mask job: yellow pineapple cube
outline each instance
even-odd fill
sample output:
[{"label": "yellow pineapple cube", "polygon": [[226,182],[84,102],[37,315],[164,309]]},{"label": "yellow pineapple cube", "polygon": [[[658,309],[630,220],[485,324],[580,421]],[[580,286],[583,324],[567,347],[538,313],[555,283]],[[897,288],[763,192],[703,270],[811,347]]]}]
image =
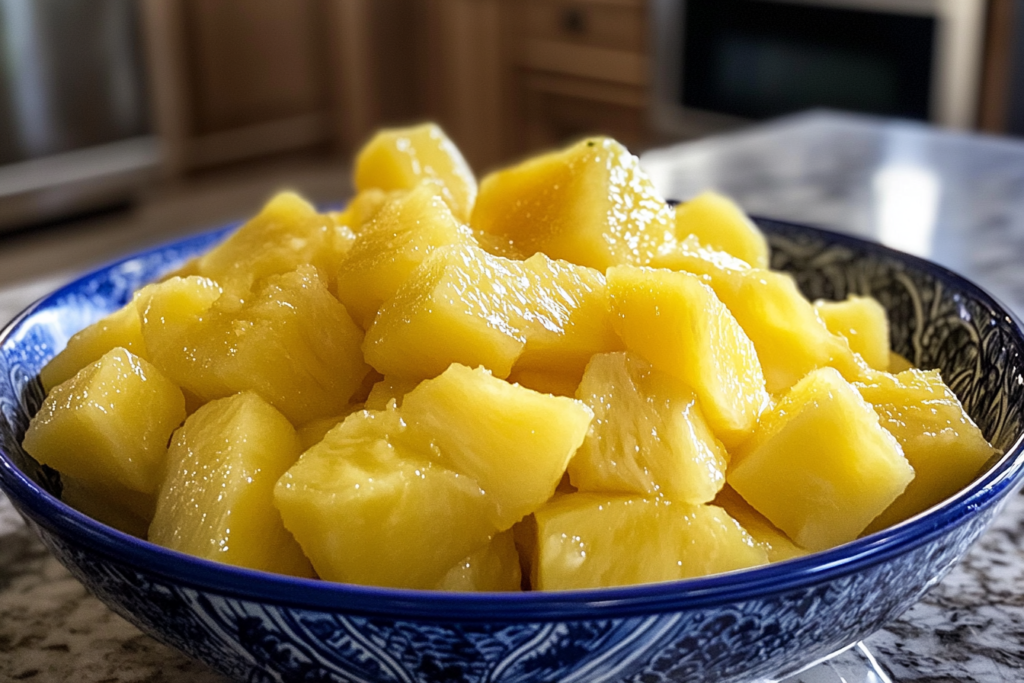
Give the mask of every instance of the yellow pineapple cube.
[{"label": "yellow pineapple cube", "polygon": [[675,216],[676,235],[679,240],[693,235],[704,245],[727,253],[756,268],[767,269],[769,265],[769,249],[766,239],[760,230],[733,200],[714,192],[706,191],[689,201],[677,206]]},{"label": "yellow pineapple cube", "polygon": [[986,440],[979,429],[963,409],[955,394],[943,382],[938,372],[911,369],[896,375],[883,372],[869,373],[855,385],[864,399],[873,406],[883,426],[895,436],[916,475],[903,494],[867,527],[868,533],[896,524],[942,501],[967,485],[997,451]]},{"label": "yellow pineapple cube", "polygon": [[657,370],[631,351],[594,355],[575,395],[593,410],[594,418],[584,442],[568,466],[569,477],[578,490],[663,495],[672,500],[694,504],[710,502],[724,484],[728,456],[723,446],[713,435],[704,418],[693,392],[676,377]]},{"label": "yellow pineapple cube", "polygon": [[808,551],[801,548],[794,543],[779,529],[752,507],[737,493],[726,484],[715,498],[713,504],[723,509],[745,529],[757,543],[764,548],[771,563],[808,555]]},{"label": "yellow pineapple cube", "polygon": [[333,274],[335,264],[329,262],[333,249],[334,225],[328,217],[317,212],[314,207],[293,192],[281,192],[269,201],[261,212],[228,237],[224,242],[202,256],[196,263],[196,274],[213,279],[227,289],[246,291],[257,281],[271,275],[292,272],[301,264],[313,264],[325,274]]},{"label": "yellow pineapple cube", "polygon": [[688,272],[703,276],[743,329],[754,345],[763,370],[768,391],[774,394],[785,391],[813,369],[830,365],[840,367],[846,376],[852,369],[849,346],[827,328],[812,305],[801,293],[790,275],[761,268],[753,268],[739,259],[703,246],[690,237],[672,248],[663,250],[654,261],[654,265]]},{"label": "yellow pineapple cube", "polygon": [[404,396],[418,384],[418,380],[412,380],[399,377],[385,377],[373,385],[365,402],[365,410],[384,410],[393,399],[400,408]]},{"label": "yellow pineapple cube", "polygon": [[915,475],[896,439],[879,422],[878,414],[834,368],[822,368],[812,372],[794,386],[763,419],[751,438],[733,450],[727,482],[751,505],[800,546],[814,552],[854,540],[876,516],[888,507],[906,488]]},{"label": "yellow pineapple cube", "polygon": [[476,481],[432,460],[430,450],[421,451],[404,438],[405,426],[394,408],[383,411],[355,412],[304,454],[277,482],[274,498],[285,524],[295,536],[322,579],[362,584],[409,588],[433,588],[457,563],[486,545],[497,530],[490,520],[490,501]]},{"label": "yellow pineapple cube", "polygon": [[729,310],[700,278],[689,273],[621,266],[608,269],[607,279],[614,327],[629,349],[635,351],[655,367],[680,379],[696,392],[704,415],[716,436],[728,446],[737,444],[749,435],[768,402],[764,375],[754,346]]},{"label": "yellow pineapple cube", "polygon": [[246,392],[208,403],[191,416],[174,435],[168,451],[166,476],[158,494],[156,510],[149,531],[149,540],[165,547],[204,558],[247,568],[306,577],[313,576],[312,569],[295,540],[287,531],[272,500],[275,483],[297,459],[301,448],[294,429],[282,414],[255,394]]},{"label": "yellow pineapple cube", "polygon": [[358,153],[355,161],[354,178],[357,191],[362,192],[370,189],[393,190],[411,189],[424,182],[434,185],[458,220],[468,222],[477,194],[477,183],[472,171],[459,150],[436,124],[429,123],[411,127],[380,130]]},{"label": "yellow pineapple cube", "polygon": [[572,398],[576,397],[576,390],[582,378],[582,372],[560,372],[556,370],[535,369],[515,367],[506,380],[511,383],[517,384],[535,391]]},{"label": "yellow pineapple cube", "polygon": [[411,434],[427,447],[436,449],[445,465],[476,480],[493,505],[491,519],[499,530],[507,529],[548,500],[554,492],[570,459],[585,438],[593,413],[586,405],[573,399],[542,394],[498,379],[482,368],[473,369],[455,364],[436,378],[424,381],[404,397],[400,413]]},{"label": "yellow pineapple cube", "polygon": [[338,297],[355,320],[365,328],[369,327],[382,303],[391,298],[412,272],[435,248],[451,244],[455,245],[472,241],[472,233],[453,217],[451,211],[432,186],[423,185],[386,202],[371,221],[363,225],[359,235],[338,269],[337,278]]},{"label": "yellow pineapple cube", "polygon": [[498,377],[507,377],[525,344],[525,337],[513,324],[515,302],[508,295],[508,286],[521,272],[521,264],[493,256],[476,247],[465,245],[461,247],[443,247],[435,250],[399,289],[395,296],[384,304],[366,334],[362,348],[366,361],[383,375],[411,378],[425,378],[437,376],[453,362],[489,368]]},{"label": "yellow pineapple cube", "polygon": [[252,296],[244,300],[225,295],[206,310],[169,327],[161,322],[160,312],[164,306],[163,296],[154,296],[143,317],[143,333],[155,364],[205,402],[242,391],[254,391],[280,410],[296,425],[318,418],[341,414],[367,374],[359,349],[363,334],[341,305],[327,290],[317,271],[307,264],[287,274],[271,276],[260,282]]},{"label": "yellow pineapple cube", "polygon": [[46,392],[74,376],[79,370],[92,363],[114,348],[125,348],[137,357],[147,358],[147,353],[141,330],[141,322],[135,298],[125,306],[78,332],[70,338],[65,348],[45,365],[40,372],[40,379]]},{"label": "yellow pineapple cube", "polygon": [[408,190],[399,190],[386,192],[378,188],[369,188],[356,194],[347,205],[344,211],[329,213],[336,224],[346,226],[356,235],[360,234],[363,226],[372,220],[380,209],[390,200],[405,194]]},{"label": "yellow pineapple cube", "polygon": [[512,324],[520,330],[525,340],[525,347],[514,365],[517,370],[545,370],[565,376],[580,377],[594,353],[622,350],[624,346],[612,325],[605,277],[600,271],[565,261],[554,260],[542,253],[537,253],[522,262],[521,276],[509,283],[509,296],[519,302]]},{"label": "yellow pineapple cube", "polygon": [[511,529],[495,535],[488,544],[460,561],[448,571],[435,588],[442,591],[485,592],[515,592],[521,590],[521,574],[519,560]]},{"label": "yellow pineapple cube", "polygon": [[843,302],[819,301],[815,302],[815,308],[830,331],[847,339],[852,350],[860,354],[868,366],[876,370],[887,370],[890,362],[890,353],[889,326],[886,311],[877,300],[869,296],[850,295]]},{"label": "yellow pineapple cube", "polygon": [[494,244],[508,243],[509,255],[528,256],[541,251],[552,258],[592,267],[602,271],[615,264],[645,265],[662,244],[674,238],[673,212],[657,194],[649,178],[639,166],[638,159],[611,138],[596,137],[584,140],[566,149],[538,156],[512,167],[492,173],[483,180],[470,223],[475,230],[495,237]]},{"label": "yellow pineapple cube", "polygon": [[535,513],[537,528],[537,563],[531,585],[538,590],[565,590],[606,587],[690,578],[767,564],[766,552],[722,508],[666,501],[662,498],[592,493],[576,493],[557,497]]},{"label": "yellow pineapple cube", "polygon": [[185,417],[185,401],[181,391],[149,362],[135,356],[125,349],[116,348],[81,370],[72,378],[54,388],[30,423],[23,442],[25,450],[38,461],[83,482],[114,487],[118,486],[144,493],[153,493],[161,483],[168,439]]}]

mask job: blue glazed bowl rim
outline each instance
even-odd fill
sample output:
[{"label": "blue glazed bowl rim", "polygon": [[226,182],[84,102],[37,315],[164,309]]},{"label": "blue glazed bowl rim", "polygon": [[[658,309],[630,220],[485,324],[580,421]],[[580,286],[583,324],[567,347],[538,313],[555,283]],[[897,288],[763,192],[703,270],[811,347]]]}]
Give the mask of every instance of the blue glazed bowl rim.
[{"label": "blue glazed bowl rim", "polygon": [[[289,577],[235,567],[174,552],[102,525],[52,496],[14,465],[6,453],[0,450],[0,487],[24,516],[87,553],[99,555],[172,584],[259,603],[371,617],[444,622],[458,621],[515,622],[621,618],[724,605],[826,583],[918,548],[1009,496],[1024,482],[1024,435],[1018,435],[1012,447],[979,479],[950,499],[900,524],[826,551],[762,567],[700,578],[606,589],[525,593],[457,593],[371,587]],[[859,238],[819,228],[764,218],[754,219],[764,228],[793,229],[881,257],[902,261],[962,291],[1002,315],[1024,346],[1022,324],[1009,310],[981,288],[938,264]],[[7,341],[32,315],[103,272],[172,247],[187,250],[212,244],[236,227],[237,223],[158,246],[100,267],[33,303],[0,331],[0,345]]]}]

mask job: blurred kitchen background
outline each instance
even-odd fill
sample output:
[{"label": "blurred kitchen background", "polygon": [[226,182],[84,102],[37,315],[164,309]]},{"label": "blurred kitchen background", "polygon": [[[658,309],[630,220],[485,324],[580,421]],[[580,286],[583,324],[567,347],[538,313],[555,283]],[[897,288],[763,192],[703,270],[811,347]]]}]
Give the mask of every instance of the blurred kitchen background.
[{"label": "blurred kitchen background", "polygon": [[[0,0],[0,230],[20,230],[115,206],[164,207],[148,219],[167,231],[178,220],[183,231],[250,212],[274,188],[286,183],[308,193],[316,201],[343,201],[348,192],[347,164],[353,152],[377,127],[433,119],[442,124],[479,174],[529,153],[592,133],[611,134],[636,151],[735,129],[795,111],[820,107],[897,117],[1009,136],[1024,135],[1024,0]],[[0,260],[1,273],[18,265]],[[0,241],[0,254],[14,243]]]}]

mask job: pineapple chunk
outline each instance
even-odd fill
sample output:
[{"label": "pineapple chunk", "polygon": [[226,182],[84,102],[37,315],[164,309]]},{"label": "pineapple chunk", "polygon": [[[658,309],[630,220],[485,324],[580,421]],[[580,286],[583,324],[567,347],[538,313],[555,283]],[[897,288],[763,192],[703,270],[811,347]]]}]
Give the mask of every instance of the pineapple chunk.
[{"label": "pineapple chunk", "polygon": [[69,340],[65,348],[52,359],[40,372],[40,379],[46,392],[51,392],[53,388],[74,376],[79,370],[92,363],[114,348],[125,348],[137,357],[147,358],[147,353],[141,330],[141,322],[135,298],[126,305],[73,335]]},{"label": "pineapple chunk", "polygon": [[493,505],[492,521],[499,530],[507,529],[549,499],[561,479],[569,460],[583,441],[593,415],[588,407],[576,400],[542,394],[499,380],[482,368],[472,369],[455,364],[437,378],[426,380],[405,396],[400,414],[409,426],[409,431],[427,448],[438,451],[443,463],[477,481]]},{"label": "pineapple chunk", "polygon": [[525,340],[525,346],[514,367],[519,370],[545,370],[565,376],[581,376],[593,354],[624,349],[612,325],[605,276],[597,270],[565,261],[553,260],[543,253],[537,253],[522,262],[522,275],[510,284],[510,294],[521,302],[512,323],[520,329]]},{"label": "pineapple chunk", "polygon": [[410,380],[397,377],[386,377],[374,384],[365,403],[365,410],[384,410],[393,399],[399,408],[406,393],[415,388],[418,382],[414,380]]},{"label": "pineapple chunk", "polygon": [[517,263],[495,257],[467,244],[461,248],[447,247],[436,249],[421,265],[390,300],[384,304],[367,332],[362,348],[366,361],[385,376],[424,378],[437,376],[453,362],[486,367],[499,377],[507,377],[525,344],[523,336],[511,323],[513,302],[507,295],[508,286],[521,268]]},{"label": "pineapple chunk", "polygon": [[477,196],[477,184],[474,175],[459,150],[436,124],[424,124],[419,126],[381,130],[358,153],[355,162],[354,176],[356,189],[361,192],[374,188],[385,190],[412,189],[425,181],[436,187],[456,218],[463,222],[468,222]]},{"label": "pineapple chunk", "polygon": [[180,389],[148,362],[121,348],[115,348],[81,370],[72,378],[54,388],[30,423],[23,442],[25,450],[38,461],[83,482],[114,487],[119,486],[142,493],[153,493],[161,483],[168,439],[185,417],[185,401]]},{"label": "pineapple chunk", "polygon": [[691,236],[678,245],[660,252],[653,265],[684,271],[703,276],[749,337],[755,348],[765,376],[766,387],[771,394],[785,391],[813,369],[829,365],[838,367],[847,375],[854,370],[848,345],[829,331],[809,301],[805,298],[790,275],[753,267],[725,253],[703,247]]},{"label": "pineapple chunk", "polygon": [[718,507],[672,502],[658,498],[590,493],[576,493],[558,497],[535,513],[537,525],[537,563],[531,585],[537,590],[562,590],[606,587],[689,578],[767,564],[767,554],[738,523]]},{"label": "pineapple chunk", "polygon": [[733,446],[750,434],[768,402],[764,375],[754,347],[731,313],[710,288],[696,276],[688,273],[621,266],[608,269],[608,285],[614,326],[628,349],[636,351],[656,368],[679,378],[696,392],[704,414],[715,435],[728,446]]},{"label": "pineapple chunk", "polygon": [[812,551],[823,550],[855,539],[879,513],[884,510],[903,492],[915,475],[895,438],[879,424],[877,413],[834,368],[822,368],[812,372],[795,385],[763,419],[752,437],[734,450],[727,481],[743,498],[800,546]]},{"label": "pineapple chunk", "polygon": [[763,234],[741,209],[730,199],[714,192],[706,191],[687,202],[676,207],[675,226],[677,238],[683,239],[692,234],[703,244],[713,249],[725,252],[756,268],[767,269],[769,265],[769,247]]},{"label": "pineapple chunk", "polygon": [[325,274],[333,273],[334,265],[329,262],[333,249],[334,225],[328,217],[320,214],[306,201],[293,192],[282,192],[271,199],[258,215],[251,219],[218,246],[199,258],[196,264],[197,274],[214,279],[225,288],[244,293],[257,281],[271,275],[292,272],[301,264],[313,264]]},{"label": "pineapple chunk", "polygon": [[470,223],[475,230],[494,236],[496,245],[507,241],[511,256],[528,256],[538,252],[603,271],[615,264],[643,265],[647,263],[661,244],[674,239],[673,212],[657,194],[649,178],[639,166],[638,159],[611,138],[596,137],[584,140],[566,149],[535,157],[511,168],[500,170],[483,179]]},{"label": "pineapple chunk", "polygon": [[515,367],[507,379],[510,383],[514,383],[538,392],[573,398],[576,397],[576,390],[582,378],[582,373],[567,373],[542,369],[536,370],[528,368]]},{"label": "pineapple chunk", "polygon": [[815,308],[830,331],[847,339],[852,350],[860,354],[866,363],[873,369],[883,371],[888,369],[890,358],[889,326],[885,309],[873,297],[851,295],[843,302],[819,301],[814,303]]},{"label": "pineapple chunk", "polygon": [[892,374],[898,374],[906,370],[915,369],[914,365],[908,358],[890,350],[888,362],[887,371]]},{"label": "pineapple chunk", "polygon": [[786,535],[752,507],[727,484],[717,495],[713,504],[722,508],[746,530],[756,542],[764,548],[771,563],[808,555],[807,551],[794,544]]},{"label": "pineapple chunk", "polygon": [[696,504],[710,502],[725,483],[727,456],[724,448],[712,434],[690,389],[675,377],[659,371],[631,352],[594,355],[577,391],[577,397],[593,410],[594,417],[585,440],[567,468],[571,481],[581,491],[619,492],[652,495],[661,494],[672,500]]},{"label": "pineapple chunk", "polygon": [[300,446],[295,430],[283,415],[255,394],[246,392],[208,403],[191,416],[175,434],[168,450],[167,474],[158,494],[156,510],[149,532],[149,540],[165,547],[204,558],[247,568],[312,578],[312,569],[295,540],[285,529],[272,499],[275,482],[298,458]]},{"label": "pineapple chunk", "polygon": [[251,298],[222,297],[200,314],[169,327],[163,323],[163,296],[154,296],[143,316],[143,333],[155,364],[184,387],[206,401],[244,391],[253,390],[284,413],[295,424],[342,413],[368,371],[358,351],[363,334],[338,301],[327,290],[316,270],[307,264],[288,274],[271,276],[262,281]]},{"label": "pineapple chunk", "polygon": [[551,370],[563,375],[580,375],[592,354],[617,349],[623,346],[612,328],[607,308],[607,293],[603,276],[595,270],[549,259],[541,253],[523,262],[494,256],[471,244],[437,248],[412,275],[391,300],[384,304],[367,333],[363,348],[367,361],[383,374],[412,378],[434,377],[454,362],[473,366],[482,365],[500,377],[508,377],[514,365],[521,370]]},{"label": "pineapple chunk", "polygon": [[507,592],[516,592],[521,590],[521,572],[512,529],[495,535],[489,544],[465,558],[449,570],[435,588],[442,591]]},{"label": "pineapple chunk", "polygon": [[408,190],[398,190],[390,192],[386,192],[378,188],[370,188],[356,194],[343,211],[329,214],[337,225],[347,226],[356,235],[360,234],[364,225],[370,222],[389,200],[405,194]]},{"label": "pineapple chunk", "polygon": [[422,452],[404,439],[405,426],[395,410],[356,412],[327,434],[320,443],[304,453],[276,485],[274,499],[286,526],[296,537],[322,579],[362,584],[409,588],[435,587],[455,564],[485,546],[497,530],[490,521],[488,498],[473,479],[430,460],[430,451]]},{"label": "pineapple chunk", "polygon": [[864,399],[874,407],[884,427],[895,436],[916,474],[904,493],[867,527],[868,533],[896,524],[933,506],[967,485],[997,451],[986,440],[979,429],[965,412],[956,396],[943,382],[938,372],[911,369],[896,375],[881,372],[871,373],[855,385]]},{"label": "pineapple chunk", "polygon": [[337,277],[338,297],[353,317],[364,329],[369,327],[383,302],[391,298],[415,268],[437,247],[472,241],[472,233],[456,221],[448,207],[430,185],[422,185],[387,202],[371,221],[363,226],[352,248],[340,266]]}]

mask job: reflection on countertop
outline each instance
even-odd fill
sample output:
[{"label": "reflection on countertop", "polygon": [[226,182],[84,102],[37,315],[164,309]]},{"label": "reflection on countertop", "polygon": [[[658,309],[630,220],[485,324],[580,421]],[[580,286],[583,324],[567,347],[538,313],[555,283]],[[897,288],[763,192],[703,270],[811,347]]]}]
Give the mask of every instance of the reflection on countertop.
[{"label": "reflection on countertop", "polygon": [[[642,159],[664,195],[684,200],[709,186],[732,195],[751,213],[808,223],[877,239],[892,246],[937,260],[983,285],[1019,313],[1024,312],[1024,276],[1017,264],[1024,262],[1024,143],[939,131],[921,125],[812,112],[727,135],[648,152]],[[1000,518],[967,557],[913,609],[865,641],[879,668],[864,650],[855,649],[786,683],[882,683],[886,681],[1007,681],[1024,679],[1024,496],[1013,496]],[[23,680],[139,681],[222,681],[221,677],[139,632],[91,596],[46,550],[0,493],[0,678]],[[348,185],[343,169],[300,165],[212,184],[202,183],[163,194],[129,213],[95,218],[84,224],[0,238],[0,318],[6,320],[34,299],[79,272],[126,253],[252,213],[282,179],[320,203],[345,199]]]}]

